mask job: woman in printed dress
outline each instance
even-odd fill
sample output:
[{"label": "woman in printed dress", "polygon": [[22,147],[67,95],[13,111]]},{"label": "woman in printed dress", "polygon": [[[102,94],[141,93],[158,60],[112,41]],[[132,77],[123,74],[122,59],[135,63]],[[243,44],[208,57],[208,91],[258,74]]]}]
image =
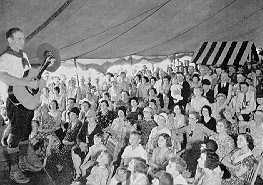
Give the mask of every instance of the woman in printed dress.
[{"label": "woman in printed dress", "polygon": [[[55,122],[54,118],[50,115],[48,113],[49,110],[48,105],[45,104],[35,111],[35,114],[32,125],[38,125],[38,127],[36,131],[34,128],[35,133],[31,134],[31,142],[35,145],[35,149],[37,149],[39,157],[42,159],[46,158],[48,154],[47,153],[46,149],[51,147],[51,146],[48,145],[52,145],[52,148],[57,149],[59,146],[60,142],[55,133],[56,128],[55,126]],[[50,138],[54,138],[52,140],[52,144]]]},{"label": "woman in printed dress", "polygon": [[167,122],[169,127],[171,131],[172,136],[171,136],[174,149],[176,149],[176,151],[180,151],[181,150],[184,137],[182,133],[178,131],[180,130],[179,129],[185,126],[186,126],[186,118],[184,114],[183,113],[183,109],[182,105],[178,104],[177,103],[174,107],[173,112],[169,117],[168,115],[168,120]]},{"label": "woman in printed dress", "polygon": [[224,159],[234,150],[235,146],[234,141],[232,137],[228,135],[227,131],[228,126],[228,122],[225,120],[219,120],[217,123],[216,127],[217,129],[217,134],[210,137],[210,139],[212,139],[217,142],[218,148],[216,152],[218,154],[220,161],[224,163]]},{"label": "woman in printed dress", "polygon": [[118,117],[114,119],[110,129],[110,133],[111,133],[113,138],[117,140],[121,147],[122,147],[127,144],[128,144],[129,133],[134,129],[130,123],[126,118],[126,108],[122,106],[123,107],[119,107],[117,111],[118,113]]},{"label": "woman in printed dress", "polygon": [[170,149],[170,148],[172,145],[171,138],[168,134],[164,133],[163,133],[159,135],[157,143],[158,143],[156,148],[154,148],[153,153],[152,155],[149,163],[150,167],[148,171],[152,175],[161,170],[165,170],[173,153],[172,152]]},{"label": "woman in printed dress", "polygon": [[107,100],[102,100],[100,103],[100,110],[97,115],[96,117],[96,121],[98,124],[98,126],[100,126],[102,130],[106,131],[106,130],[110,129],[110,125],[111,126],[113,121],[115,117],[115,113],[114,112],[109,110],[109,104]]},{"label": "woman in printed dress", "polygon": [[57,179],[61,184],[69,184],[72,178],[73,174],[73,164],[71,156],[71,152],[72,148],[77,142],[77,136],[81,127],[82,123],[78,120],[78,116],[80,111],[78,107],[74,107],[70,109],[69,113],[70,121],[68,129],[66,132],[66,136],[64,138],[62,142],[63,144],[62,148],[56,153],[51,154],[50,161],[51,159],[51,163],[52,167],[55,163],[56,164],[57,170],[62,173]]},{"label": "woman in printed dress", "polygon": [[247,179],[250,174],[251,170],[254,166],[254,164],[258,162],[257,161],[254,156],[252,152],[254,146],[253,143],[253,139],[250,135],[246,134],[241,134],[238,136],[237,145],[238,149],[232,152],[229,156],[229,157],[224,160],[224,164],[227,166],[231,173],[231,178],[227,179],[222,182],[223,185],[244,185],[248,184]]}]

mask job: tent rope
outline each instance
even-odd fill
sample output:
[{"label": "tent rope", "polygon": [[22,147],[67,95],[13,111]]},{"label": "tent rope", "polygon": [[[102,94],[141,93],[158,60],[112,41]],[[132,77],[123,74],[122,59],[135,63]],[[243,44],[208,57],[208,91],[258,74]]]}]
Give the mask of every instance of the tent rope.
[{"label": "tent rope", "polygon": [[161,6],[159,5],[157,6],[156,6],[150,9],[148,9],[145,11],[144,11],[137,15],[129,19],[125,20],[122,22],[115,25],[111,26],[100,32],[92,34],[93,35],[88,36],[77,41],[75,41],[67,45],[63,46],[60,48],[58,49],[62,49],[61,50],[72,46],[87,40],[98,36],[103,34],[110,30],[118,27],[132,21],[145,14]]},{"label": "tent rope", "polygon": [[189,32],[195,28],[201,25],[205,22],[209,20],[214,17],[220,13],[225,9],[232,5],[233,3],[237,1],[238,0],[234,0],[232,1],[222,8],[220,9],[212,15],[195,25],[187,29],[183,32],[178,34],[179,35],[173,36],[173,37],[166,40],[160,43],[155,45],[148,48],[143,49],[132,54],[135,55],[142,52],[152,49],[165,44],[167,43],[175,40],[181,36]]},{"label": "tent rope", "polygon": [[26,37],[26,42],[28,42],[30,40],[36,35],[49,25],[52,21],[66,9],[74,0],[67,0],[64,4],[55,11],[46,21],[39,26],[31,33]]},{"label": "tent rope", "polygon": [[112,39],[97,47],[93,49],[86,52],[80,54],[76,56],[65,59],[63,60],[68,60],[76,58],[76,59],[82,56],[93,52],[101,48],[102,48],[110,43],[115,40],[124,35],[135,28],[149,18],[157,12],[163,7],[168,4],[168,3],[172,1],[173,0],[169,0],[164,3],[157,9],[150,14],[148,15],[140,21],[133,26],[127,30],[119,34],[117,34],[117,36],[112,38]]}]

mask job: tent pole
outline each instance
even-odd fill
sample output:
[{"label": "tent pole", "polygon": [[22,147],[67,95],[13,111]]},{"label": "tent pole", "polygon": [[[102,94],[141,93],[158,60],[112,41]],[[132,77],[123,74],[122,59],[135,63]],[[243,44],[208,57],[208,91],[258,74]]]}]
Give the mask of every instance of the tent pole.
[{"label": "tent pole", "polygon": [[80,87],[79,80],[78,72],[77,71],[77,67],[76,58],[73,59],[75,70],[75,71],[77,79],[77,83],[78,87]]}]

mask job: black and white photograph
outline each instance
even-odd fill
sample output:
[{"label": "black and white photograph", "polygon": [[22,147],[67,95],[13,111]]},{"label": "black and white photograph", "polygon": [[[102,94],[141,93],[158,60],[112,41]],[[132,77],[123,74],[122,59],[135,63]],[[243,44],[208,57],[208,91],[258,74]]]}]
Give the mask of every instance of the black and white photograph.
[{"label": "black and white photograph", "polygon": [[0,0],[0,185],[199,185],[263,185],[263,0]]}]

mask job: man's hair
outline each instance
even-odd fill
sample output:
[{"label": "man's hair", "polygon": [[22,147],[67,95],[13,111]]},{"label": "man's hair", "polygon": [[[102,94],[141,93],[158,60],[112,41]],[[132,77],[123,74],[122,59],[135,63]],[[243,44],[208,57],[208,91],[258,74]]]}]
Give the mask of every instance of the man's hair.
[{"label": "man's hair", "polygon": [[240,85],[247,85],[245,86],[249,87],[249,84],[246,82],[241,82]]},{"label": "man's hair", "polygon": [[22,30],[21,29],[17,27],[12,27],[14,28],[10,28],[6,33],[6,39],[7,39],[12,37],[13,38],[14,33],[18,32],[22,32]]},{"label": "man's hair", "polygon": [[133,131],[130,133],[130,137],[131,135],[135,135],[139,137],[140,138],[141,138],[141,134],[142,135],[140,131]]},{"label": "man's hair", "polygon": [[74,98],[68,98],[68,100],[72,100],[75,104],[76,103],[76,99]]}]

